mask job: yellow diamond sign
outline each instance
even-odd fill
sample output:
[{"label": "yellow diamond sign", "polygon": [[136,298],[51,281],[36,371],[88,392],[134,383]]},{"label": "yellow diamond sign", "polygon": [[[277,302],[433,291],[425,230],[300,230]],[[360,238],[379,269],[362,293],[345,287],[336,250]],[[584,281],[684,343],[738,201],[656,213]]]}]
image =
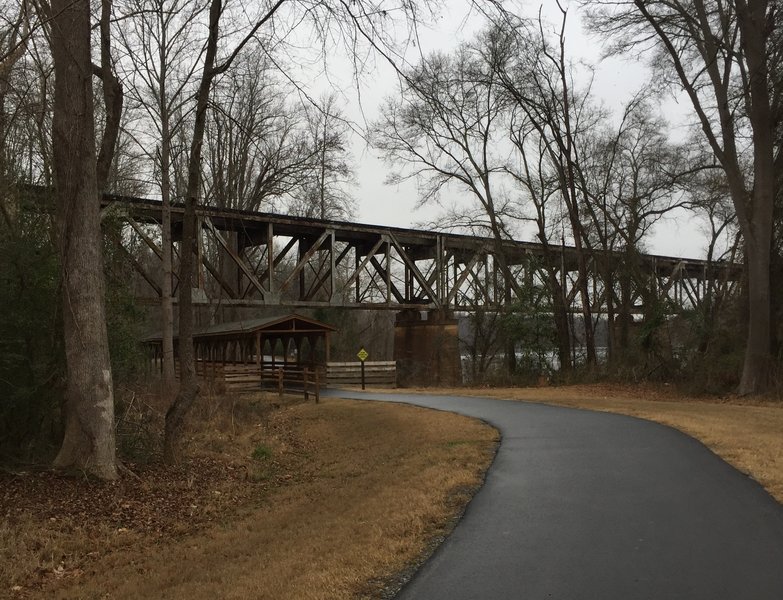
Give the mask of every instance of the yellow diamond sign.
[{"label": "yellow diamond sign", "polygon": [[357,352],[357,356],[361,362],[365,362],[369,355],[367,351],[362,347],[358,353]]}]

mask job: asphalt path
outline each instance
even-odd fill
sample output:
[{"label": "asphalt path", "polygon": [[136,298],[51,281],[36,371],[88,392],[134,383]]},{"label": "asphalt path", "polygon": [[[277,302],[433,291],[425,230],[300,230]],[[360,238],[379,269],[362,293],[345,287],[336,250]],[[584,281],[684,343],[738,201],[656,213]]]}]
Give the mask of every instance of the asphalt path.
[{"label": "asphalt path", "polygon": [[450,411],[482,419],[498,429],[503,439],[485,481],[454,530],[396,597],[401,600],[482,600],[486,599],[675,600],[783,600],[783,508],[755,482],[728,465],[699,442],[671,428],[632,417],[528,403],[466,397],[367,393],[331,390],[331,396],[399,402]]}]

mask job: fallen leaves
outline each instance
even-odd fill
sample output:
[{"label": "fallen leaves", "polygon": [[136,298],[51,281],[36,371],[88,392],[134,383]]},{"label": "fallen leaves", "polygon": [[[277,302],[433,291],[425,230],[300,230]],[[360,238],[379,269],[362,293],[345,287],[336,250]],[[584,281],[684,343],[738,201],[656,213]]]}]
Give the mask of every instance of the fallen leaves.
[{"label": "fallen leaves", "polygon": [[[81,577],[95,561],[109,553],[137,543],[186,536],[217,522],[223,522],[239,511],[254,507],[288,468],[277,468],[281,461],[264,465],[265,477],[251,477],[250,440],[241,436],[230,439],[225,452],[213,453],[203,451],[218,436],[227,437],[208,422],[196,425],[194,444],[189,456],[178,465],[125,462],[121,479],[113,482],[102,482],[77,473],[67,473],[41,468],[0,472],[0,514],[4,517],[0,526],[0,580],[9,584],[0,594],[7,590],[16,598],[34,597],[54,582]],[[257,422],[257,413],[246,427],[256,438],[265,435],[265,424]]]},{"label": "fallen leaves", "polygon": [[12,520],[15,515],[25,514],[57,526],[57,523],[108,524],[117,530],[133,530],[146,533],[168,533],[174,523],[186,522],[195,527],[211,520],[229,504],[239,502],[252,495],[254,486],[264,487],[261,483],[248,482],[243,470],[226,468],[225,464],[214,458],[194,457],[175,467],[160,464],[142,465],[127,465],[139,476],[108,483],[66,475],[55,471],[0,473],[0,486],[4,490],[0,502],[0,512]]},{"label": "fallen leaves", "polygon": [[[187,460],[179,465],[126,463],[131,474],[110,484],[45,470],[0,474],[0,514],[10,515],[0,526],[0,580],[14,599],[49,597],[161,597],[161,590],[178,588],[166,597],[199,600],[225,596],[226,582],[231,582],[233,597],[264,597],[303,600],[378,596],[393,575],[433,544],[458,514],[473,489],[490,461],[496,437],[493,429],[463,417],[409,407],[333,400],[316,405],[300,405],[276,411],[260,422],[255,408],[231,403],[226,427],[206,420],[192,431]],[[268,448],[262,461],[252,456],[258,447]]]}]

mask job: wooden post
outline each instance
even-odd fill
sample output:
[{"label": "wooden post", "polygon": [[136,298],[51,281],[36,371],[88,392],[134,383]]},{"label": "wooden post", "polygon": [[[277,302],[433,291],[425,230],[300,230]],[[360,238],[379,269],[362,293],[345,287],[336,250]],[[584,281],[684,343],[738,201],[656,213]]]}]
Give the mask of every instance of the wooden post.
[{"label": "wooden post", "polygon": [[309,398],[308,389],[308,368],[304,367],[302,372],[303,378],[304,398],[306,402]]},{"label": "wooden post", "polygon": [[278,384],[278,389],[279,395],[282,399],[283,391],[283,379],[284,369],[280,368],[277,372]]},{"label": "wooden post", "polygon": [[319,402],[320,395],[319,388],[319,370],[316,366],[315,369],[315,403],[318,404]]}]

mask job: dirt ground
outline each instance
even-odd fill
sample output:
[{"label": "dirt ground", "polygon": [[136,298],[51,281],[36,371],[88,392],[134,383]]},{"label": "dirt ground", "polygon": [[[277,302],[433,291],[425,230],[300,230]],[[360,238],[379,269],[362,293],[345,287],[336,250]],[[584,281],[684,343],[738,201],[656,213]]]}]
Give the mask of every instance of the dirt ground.
[{"label": "dirt ground", "polygon": [[211,417],[190,433],[188,459],[179,467],[128,462],[129,471],[119,482],[107,484],[35,469],[0,472],[0,598],[241,598],[298,599],[384,597],[396,590],[407,568],[422,560],[448,531],[483,478],[497,445],[496,430],[468,418],[411,407],[328,399],[317,405],[297,403],[270,410],[265,401],[246,399],[214,411]]}]

